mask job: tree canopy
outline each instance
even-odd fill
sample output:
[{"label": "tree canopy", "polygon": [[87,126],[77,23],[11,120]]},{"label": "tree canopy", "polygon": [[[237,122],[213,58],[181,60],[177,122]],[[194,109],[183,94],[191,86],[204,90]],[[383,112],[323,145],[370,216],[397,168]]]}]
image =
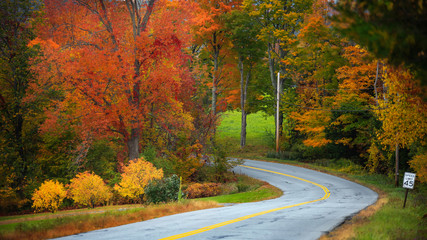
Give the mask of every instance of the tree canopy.
[{"label": "tree canopy", "polygon": [[[144,189],[151,180],[177,175],[185,182],[232,181],[226,171],[234,166],[227,159],[228,142],[224,146],[216,134],[221,115],[228,110],[241,111],[241,131],[240,152],[252,149],[246,142],[247,114],[261,111],[270,116],[276,112],[279,119],[281,153],[295,160],[332,159],[344,163],[351,162],[372,173],[390,174],[402,170],[415,170],[422,181],[426,181],[426,142],[427,122],[425,97],[426,75],[426,1],[366,1],[288,0],[202,0],[198,1],[178,0],[43,0],[5,0],[0,3],[0,209],[5,212],[34,209],[56,211],[64,198],[64,188],[72,193],[67,204],[92,206],[110,201],[123,203],[144,201]],[[278,111],[274,105],[277,93],[281,106]],[[44,192],[53,194],[54,199],[42,198]],[[93,186],[99,186],[99,195],[95,194]],[[277,72],[282,75],[277,85]]]}]

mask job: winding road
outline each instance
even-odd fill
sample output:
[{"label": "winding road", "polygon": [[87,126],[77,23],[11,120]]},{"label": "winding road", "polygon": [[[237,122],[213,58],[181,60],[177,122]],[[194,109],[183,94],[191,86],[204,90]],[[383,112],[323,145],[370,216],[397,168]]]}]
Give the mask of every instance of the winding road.
[{"label": "winding road", "polygon": [[298,240],[303,239],[317,239],[323,234],[332,230],[346,219],[357,213],[368,206],[376,202],[378,195],[373,191],[365,187],[347,180],[315,171],[288,165],[250,160],[246,160],[243,166],[236,167],[235,171],[266,181],[282,190],[285,194],[278,198],[259,202],[238,204],[226,207],[189,212],[126,225],[69,236],[60,239],[74,240],[81,239],[142,239],[146,240],[155,239],[227,239],[281,240],[286,239]]}]

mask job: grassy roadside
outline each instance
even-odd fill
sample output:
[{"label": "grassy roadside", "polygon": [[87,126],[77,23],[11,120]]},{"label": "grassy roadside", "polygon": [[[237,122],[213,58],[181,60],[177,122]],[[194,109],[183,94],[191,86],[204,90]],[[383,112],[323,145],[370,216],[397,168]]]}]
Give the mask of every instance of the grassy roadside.
[{"label": "grassy roadside", "polygon": [[410,191],[405,208],[403,206],[405,191],[402,187],[394,187],[392,179],[387,179],[383,176],[375,175],[366,175],[358,174],[349,176],[353,179],[365,185],[370,186],[374,189],[380,189],[381,198],[380,199],[381,208],[370,216],[357,218],[353,222],[358,227],[355,227],[355,239],[427,239],[427,186],[418,183],[415,189]]},{"label": "grassy roadside", "polygon": [[201,199],[199,200],[206,201],[212,201],[220,203],[237,203],[254,202],[259,201],[276,198],[282,195],[283,193],[281,190],[271,185],[264,185],[252,191],[251,191],[232,194],[226,195],[222,195],[211,197]]},{"label": "grassy roadside", "polygon": [[217,203],[212,201],[194,201],[184,200],[186,201],[165,204],[141,207],[135,207],[122,210],[118,209],[114,210],[109,210],[96,214],[82,214],[71,216],[64,216],[59,212],[50,214],[53,217],[37,220],[31,220],[15,223],[0,225],[0,239],[47,239],[70,235],[94,230],[122,225],[151,219],[174,214],[179,213],[221,206]]},{"label": "grassy roadside", "polygon": [[109,211],[113,211],[115,210],[120,211],[137,208],[143,208],[145,205],[137,204],[128,204],[126,205],[118,205],[106,206],[90,208],[85,208],[69,210],[63,210],[59,212],[53,213],[48,212],[32,214],[28,214],[8,216],[0,216],[0,229],[2,228],[1,224],[2,225],[13,223],[17,223],[25,221],[46,219],[59,217],[57,215],[66,216],[72,216],[84,214],[92,214],[103,213]]}]

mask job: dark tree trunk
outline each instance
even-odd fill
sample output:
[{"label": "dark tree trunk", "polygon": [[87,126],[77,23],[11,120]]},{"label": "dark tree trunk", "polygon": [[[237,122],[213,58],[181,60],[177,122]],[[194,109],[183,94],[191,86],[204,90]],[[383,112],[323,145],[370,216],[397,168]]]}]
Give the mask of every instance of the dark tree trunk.
[{"label": "dark tree trunk", "polygon": [[128,147],[129,156],[129,160],[134,160],[139,158],[139,129],[137,128],[133,128],[131,131],[131,135],[127,143]]},{"label": "dark tree trunk", "polygon": [[399,146],[400,145],[396,144],[395,155],[395,187],[398,187],[399,185]]},{"label": "dark tree trunk", "polygon": [[243,57],[239,57],[239,68],[240,72],[241,102],[241,134],[240,145],[242,149],[246,144],[246,128],[247,124],[246,120],[247,118],[247,114],[245,110],[247,87],[249,75],[247,77],[245,82],[244,75]]},{"label": "dark tree trunk", "polygon": [[[217,95],[218,97],[217,89],[219,81],[219,76],[218,72],[219,68],[219,49],[216,47],[214,47],[213,59],[214,61],[214,71],[212,75],[212,113],[215,118],[217,114]],[[214,35],[214,42],[216,42],[216,35]]]}]

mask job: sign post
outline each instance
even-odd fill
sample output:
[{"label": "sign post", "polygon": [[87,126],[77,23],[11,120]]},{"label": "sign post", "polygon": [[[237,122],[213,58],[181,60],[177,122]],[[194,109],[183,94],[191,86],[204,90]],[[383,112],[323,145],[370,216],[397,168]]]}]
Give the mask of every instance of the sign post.
[{"label": "sign post", "polygon": [[405,208],[407,199],[407,197],[409,189],[413,189],[414,187],[416,174],[407,172],[405,172],[403,182],[403,188],[406,188],[406,190],[404,202],[403,208]]}]

